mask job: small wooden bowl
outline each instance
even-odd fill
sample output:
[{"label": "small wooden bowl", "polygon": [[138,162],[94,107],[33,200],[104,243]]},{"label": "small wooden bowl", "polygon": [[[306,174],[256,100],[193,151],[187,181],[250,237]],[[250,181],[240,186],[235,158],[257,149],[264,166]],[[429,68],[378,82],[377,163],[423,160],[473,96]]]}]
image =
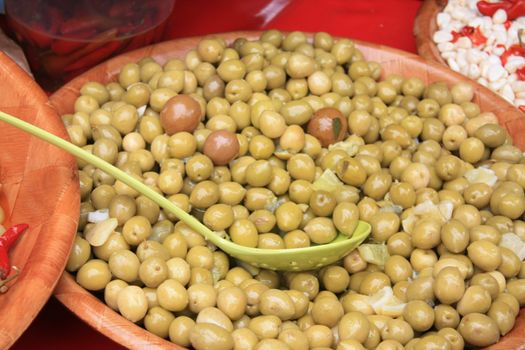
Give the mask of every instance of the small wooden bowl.
[{"label": "small wooden bowl", "polygon": [[[47,301],[63,271],[75,236],[79,213],[79,183],[76,162],[72,156],[20,130],[0,122],[0,204],[6,213],[7,220],[6,225],[22,223],[29,224],[30,229],[19,239],[11,253],[11,263],[21,269],[20,275],[13,281],[9,283],[9,290],[4,294],[0,294],[0,349],[8,349],[26,329]],[[8,57],[0,51],[0,79],[4,87],[0,90],[0,110],[34,124],[62,137],[66,137],[67,133],[60,119],[48,102],[47,96],[33,80]]]},{"label": "small wooden bowl", "polygon": [[[131,349],[182,349],[173,344],[150,333],[127,320],[111,309],[89,292],[78,285],[69,273],[65,273],[55,291],[55,296],[69,309],[91,326],[116,342]],[[112,59],[96,67],[68,83],[49,98],[59,114],[70,113],[73,109],[73,105],[81,87],[85,82],[94,81],[105,83],[115,80],[116,75],[124,64],[137,61],[144,57],[151,56],[162,64],[170,58],[181,57],[198,43],[201,37],[193,37],[166,42],[135,51]],[[405,76],[421,78],[426,84],[437,81],[445,81],[450,84],[468,80],[463,76],[450,70],[439,64],[426,61],[413,54],[383,46],[362,42],[354,41],[367,59],[381,63],[385,75],[396,72]],[[501,124],[507,128],[519,147],[525,151],[525,139],[518,136],[525,131],[525,119],[522,114],[493,92],[469,80],[475,90],[474,101],[480,105],[482,110],[494,112],[498,117]],[[515,328],[492,349],[509,349],[525,344],[524,336],[525,316],[521,315]],[[261,32],[232,32],[234,33],[216,34],[229,42],[239,37],[253,38],[259,36]]]},{"label": "small wooden bowl", "polygon": [[414,24],[414,34],[416,41],[417,50],[419,55],[428,60],[437,62],[442,64],[448,66],[444,59],[441,56],[436,44],[433,42],[433,34],[438,28],[437,22],[436,20],[437,14],[441,12],[447,4],[447,0],[424,0],[417,13]]}]

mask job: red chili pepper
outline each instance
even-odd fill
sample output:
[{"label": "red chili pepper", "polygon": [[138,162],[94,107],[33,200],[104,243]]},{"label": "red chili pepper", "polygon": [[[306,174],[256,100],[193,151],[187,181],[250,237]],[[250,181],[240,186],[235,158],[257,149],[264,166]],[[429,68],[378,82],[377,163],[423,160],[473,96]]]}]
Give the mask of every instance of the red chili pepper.
[{"label": "red chili pepper", "polygon": [[50,75],[57,75],[62,73],[64,67],[73,63],[89,55],[105,45],[108,41],[116,39],[117,29],[112,29],[98,35],[93,39],[94,41],[89,43],[82,48],[69,55],[63,56],[59,56],[51,54],[41,58],[40,60],[45,71]]},{"label": "red chili pepper", "polygon": [[38,25],[34,25],[31,29],[28,29],[26,33],[28,37],[29,40],[36,46],[40,48],[47,48],[51,45],[52,41],[52,37],[48,34],[46,34],[44,29],[43,27]]},{"label": "red chili pepper", "polygon": [[94,30],[86,30],[86,31],[75,33],[75,39],[55,39],[51,45],[51,50],[55,53],[59,55],[64,55],[69,54],[81,48],[87,44],[83,40],[90,39],[94,37],[96,33]]},{"label": "red chili pepper", "polygon": [[522,66],[522,67],[516,70],[516,73],[519,80],[524,81],[525,81],[525,66]]},{"label": "red chili pepper", "polygon": [[74,71],[80,69],[90,67],[98,63],[107,58],[117,50],[121,47],[121,41],[112,41],[86,55],[72,63],[64,67],[64,72]]},{"label": "red chili pepper", "polygon": [[105,17],[99,16],[86,15],[82,17],[75,17],[65,21],[61,24],[60,29],[60,33],[63,35],[67,35],[76,38],[76,34],[80,32],[89,31],[99,31],[112,26],[115,21]]},{"label": "red chili pepper", "polygon": [[0,238],[0,280],[5,280],[9,276],[12,267],[9,258],[8,253],[14,243],[29,227],[27,224],[18,224],[8,229]]}]

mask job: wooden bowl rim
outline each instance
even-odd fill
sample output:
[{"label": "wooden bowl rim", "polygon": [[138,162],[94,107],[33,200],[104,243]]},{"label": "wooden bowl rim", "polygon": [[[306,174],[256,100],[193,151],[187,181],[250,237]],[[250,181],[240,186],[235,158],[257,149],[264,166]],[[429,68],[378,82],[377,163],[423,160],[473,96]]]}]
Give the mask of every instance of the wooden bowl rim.
[{"label": "wooden bowl rim", "polygon": [[437,14],[443,10],[447,3],[447,0],[424,0],[416,15],[414,23],[414,34],[416,41],[417,50],[419,55],[427,60],[432,61],[448,66],[444,59],[441,56],[436,44],[433,42],[433,34],[437,27],[437,22],[436,18]]},{"label": "wooden bowl rim", "polygon": [[[121,345],[133,349],[184,349],[147,331],[126,319],[106,305],[92,294],[78,285],[72,275],[65,272],[55,290],[55,297],[71,311],[90,326]],[[66,84],[49,98],[51,103],[59,112],[68,112],[60,110],[61,102],[78,95],[79,86],[90,80],[85,76],[95,74],[100,77],[104,77],[104,81],[109,82],[121,66],[127,63],[136,62],[144,57],[165,54],[172,51],[177,51],[172,46],[192,44],[191,48],[202,38],[207,36],[195,36],[168,41],[133,51],[113,58],[97,66]],[[400,67],[408,61],[416,66],[424,65],[428,70],[439,72],[439,79],[433,79],[428,73],[430,81],[441,81],[446,80],[449,84],[469,79],[462,75],[452,71],[433,61],[426,60],[414,54],[382,45],[370,43],[352,39],[358,48],[367,50],[366,58],[373,60],[385,53],[390,53],[396,56],[387,62]],[[506,123],[525,120],[520,112],[505,101],[498,95],[473,81],[468,81],[475,87],[477,102],[488,107],[483,111],[491,111],[500,116],[507,115],[511,117]],[[237,32],[216,33],[208,36],[221,37],[228,41],[238,37],[253,38],[259,36],[262,31],[235,31]],[[490,349],[506,349],[507,343],[501,340],[497,347],[494,346]],[[525,149],[525,139],[520,148]],[[174,54],[170,57],[178,57]],[[481,94],[484,98],[480,99]]]},{"label": "wooden bowl rim", "polygon": [[[79,198],[79,187],[76,160],[71,156],[57,149],[51,149],[47,160],[48,166],[63,169],[65,173],[70,173],[60,189],[63,193],[54,204],[54,213],[40,225],[30,227],[28,232],[20,238],[12,252],[11,257],[15,256],[19,249],[27,248],[24,243],[27,236],[28,244],[34,240],[31,250],[23,264],[22,270],[5,295],[0,294],[0,299],[5,298],[9,302],[7,306],[3,305],[0,315],[2,322],[0,329],[0,349],[6,349],[12,346],[22,333],[26,330],[50,297],[66,265],[75,235],[78,220],[80,203],[69,203],[69,198]],[[12,108],[34,108],[37,112],[40,120],[37,125],[47,128],[53,128],[55,132],[62,132],[63,136],[67,135],[66,131],[58,116],[50,106],[47,96],[32,78],[4,53],[0,52],[0,69],[9,77],[8,81],[3,81],[5,88],[9,87],[22,95],[31,94],[30,102]],[[27,181],[28,176],[24,175],[19,183],[6,185],[19,187]],[[60,165],[55,166],[54,157],[61,157]],[[24,164],[29,164],[29,156],[25,159],[19,159]],[[10,107],[18,101],[8,101]],[[49,119],[49,123],[40,122]],[[29,148],[27,155],[32,154]],[[29,237],[32,233],[35,237]],[[60,174],[60,178],[65,178]]]}]

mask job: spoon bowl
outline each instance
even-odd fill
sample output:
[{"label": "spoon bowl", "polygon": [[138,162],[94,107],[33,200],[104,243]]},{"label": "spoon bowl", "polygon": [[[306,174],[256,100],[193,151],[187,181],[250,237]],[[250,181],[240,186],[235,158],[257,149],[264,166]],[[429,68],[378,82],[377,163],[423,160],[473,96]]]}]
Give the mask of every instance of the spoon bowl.
[{"label": "spoon bowl", "polygon": [[0,120],[42,139],[68,152],[78,158],[102,170],[150,199],[174,215],[223,251],[233,257],[257,267],[274,270],[293,271],[304,271],[319,268],[335,262],[353,250],[369,236],[372,227],[367,223],[360,221],[356,229],[351,236],[340,233],[332,242],[323,245],[319,245],[303,248],[270,250],[266,249],[252,248],[239,245],[222,237],[220,233],[214,232],[195,218],[149,187],[116,167],[63,139],[33,125],[8,114],[0,111]]}]

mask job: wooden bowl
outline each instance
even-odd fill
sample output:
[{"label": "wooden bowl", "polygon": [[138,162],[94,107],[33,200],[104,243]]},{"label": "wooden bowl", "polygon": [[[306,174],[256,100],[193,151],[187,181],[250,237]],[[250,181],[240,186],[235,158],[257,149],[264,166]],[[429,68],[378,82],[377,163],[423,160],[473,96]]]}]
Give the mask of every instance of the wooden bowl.
[{"label": "wooden bowl", "polygon": [[[21,269],[20,275],[10,283],[8,292],[0,295],[0,349],[8,349],[31,323],[50,296],[65,267],[76,231],[79,213],[79,182],[75,159],[64,152],[11,126],[0,122],[0,204],[5,211],[8,219],[6,225],[22,223],[29,223],[30,229],[19,240],[11,251],[11,263]],[[67,134],[62,122],[48,102],[48,98],[35,82],[7,56],[0,52],[0,79],[4,87],[0,90],[0,110],[14,115],[63,137]]]},{"label": "wooden bowl", "polygon": [[[55,296],[68,308],[91,326],[116,342],[131,349],[180,349],[179,347],[146,331],[138,326],[126,320],[90,293],[78,285],[69,273],[65,273],[55,291]],[[73,103],[79,94],[79,90],[84,83],[90,81],[97,81],[105,83],[115,80],[115,76],[124,64],[137,61],[144,57],[150,56],[162,63],[173,57],[181,57],[199,42],[200,36],[171,41],[155,45],[114,58],[96,67],[68,83],[49,98],[51,103],[59,113],[70,113],[73,109]],[[367,59],[382,63],[384,74],[397,73],[407,76],[421,78],[426,84],[437,81],[445,81],[450,84],[467,80],[464,76],[447,69],[439,64],[426,61],[413,54],[383,46],[355,41]],[[518,136],[525,131],[525,119],[522,114],[493,92],[471,81],[475,91],[474,101],[480,105],[482,110],[494,112],[498,117],[501,124],[507,127],[519,147],[525,150],[525,139]],[[525,316],[521,315],[514,330],[492,349],[506,349],[515,348],[517,344],[525,344],[523,332],[525,325]],[[217,34],[229,42],[238,37],[255,38],[260,32],[232,32],[234,33]]]},{"label": "wooden bowl", "polygon": [[439,50],[433,40],[433,34],[438,28],[436,17],[438,13],[442,12],[447,3],[447,0],[424,0],[417,13],[414,24],[414,34],[416,41],[417,50],[419,55],[428,60],[437,62],[442,64],[448,66],[444,59],[442,58]]}]

